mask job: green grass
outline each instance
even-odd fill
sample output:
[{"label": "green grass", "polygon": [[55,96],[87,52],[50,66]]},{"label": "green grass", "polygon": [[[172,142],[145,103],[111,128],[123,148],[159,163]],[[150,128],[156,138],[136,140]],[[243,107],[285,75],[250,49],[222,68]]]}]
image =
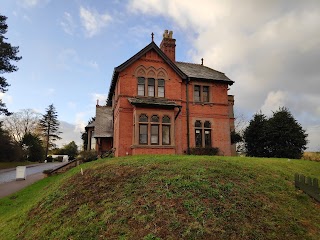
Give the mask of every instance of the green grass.
[{"label": "green grass", "polygon": [[23,162],[0,162],[0,169],[14,168],[18,166],[24,166],[34,164],[38,163],[36,162],[30,162],[27,161]]},{"label": "green grass", "polygon": [[[64,174],[44,179],[13,195],[0,200],[0,239],[151,239],[320,239],[320,205],[294,186],[294,173],[298,172],[308,176],[320,178],[320,162],[300,160],[196,156],[135,156],[122,158],[104,159],[82,165]],[[84,168],[84,175],[80,174],[80,168]]]}]

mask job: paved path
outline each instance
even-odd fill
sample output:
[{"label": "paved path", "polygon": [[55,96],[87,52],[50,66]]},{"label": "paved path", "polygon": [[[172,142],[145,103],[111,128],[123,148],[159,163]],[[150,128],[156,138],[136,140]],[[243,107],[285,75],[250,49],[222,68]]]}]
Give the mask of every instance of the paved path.
[{"label": "paved path", "polygon": [[45,177],[45,174],[41,173],[45,170],[54,168],[61,165],[66,163],[56,162],[58,163],[45,163],[30,165],[27,166],[26,173],[26,178],[27,179],[23,180],[16,181],[16,168],[6,169],[0,170],[0,198],[4,197],[16,192],[37,181]]},{"label": "paved path", "polygon": [[42,173],[36,173],[31,175],[30,175],[24,180],[15,181],[7,182],[0,184],[0,198],[7,196],[12,194],[41,179],[45,177],[46,175]]}]

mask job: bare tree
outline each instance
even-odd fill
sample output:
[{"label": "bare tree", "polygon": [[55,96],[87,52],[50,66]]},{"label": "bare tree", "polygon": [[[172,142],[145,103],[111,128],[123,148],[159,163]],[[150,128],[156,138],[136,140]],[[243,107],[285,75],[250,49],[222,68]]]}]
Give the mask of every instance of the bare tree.
[{"label": "bare tree", "polygon": [[3,127],[8,131],[12,138],[15,142],[19,143],[27,133],[36,134],[39,122],[39,121],[41,114],[35,112],[34,110],[30,109],[23,109],[18,112],[11,114],[13,115],[8,116],[3,119]]}]

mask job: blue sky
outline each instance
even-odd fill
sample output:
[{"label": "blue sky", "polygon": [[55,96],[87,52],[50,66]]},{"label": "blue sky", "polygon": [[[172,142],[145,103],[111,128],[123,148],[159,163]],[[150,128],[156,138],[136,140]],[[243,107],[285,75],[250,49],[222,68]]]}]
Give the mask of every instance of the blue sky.
[{"label": "blue sky", "polygon": [[155,32],[155,42],[159,45],[164,29],[173,30],[177,45],[176,50],[177,61],[199,62],[203,56],[205,65],[223,72],[236,83],[231,88],[230,93],[235,95],[237,115],[247,119],[260,110],[268,116],[281,106],[288,107],[296,118],[309,133],[309,150],[320,150],[320,80],[320,71],[318,65],[320,54],[320,1],[301,1],[292,0],[274,1],[231,1],[200,0],[196,1],[168,0],[111,0],[107,1],[61,0],[2,0],[0,14],[7,16],[8,32],[6,36],[11,44],[20,47],[20,55],[24,58],[16,64],[20,70],[5,76],[11,85],[8,92],[0,96],[12,112],[30,108],[43,114],[49,104],[53,103],[61,121],[69,123],[63,131],[70,132],[64,143],[74,140],[80,144],[79,133],[94,114],[97,99],[103,104],[107,95],[113,69],[151,42],[151,32]]}]

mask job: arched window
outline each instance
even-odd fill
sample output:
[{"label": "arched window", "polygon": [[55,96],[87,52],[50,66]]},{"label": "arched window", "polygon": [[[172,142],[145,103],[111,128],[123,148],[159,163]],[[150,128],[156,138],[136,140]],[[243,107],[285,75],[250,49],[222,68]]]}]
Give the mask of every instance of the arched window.
[{"label": "arched window", "polygon": [[139,122],[148,122],[148,116],[145,114],[141,114],[139,118]]},{"label": "arched window", "polygon": [[148,116],[145,114],[141,114],[139,117],[139,144],[148,144]]},{"label": "arched window", "polygon": [[153,97],[157,97],[161,98],[165,97],[165,79],[167,79],[168,78],[166,72],[165,74],[165,70],[161,68],[156,70],[154,67],[150,67],[146,70],[143,66],[139,66],[136,70],[135,75],[136,73],[137,79],[137,90],[138,88],[137,95],[140,96]]}]

